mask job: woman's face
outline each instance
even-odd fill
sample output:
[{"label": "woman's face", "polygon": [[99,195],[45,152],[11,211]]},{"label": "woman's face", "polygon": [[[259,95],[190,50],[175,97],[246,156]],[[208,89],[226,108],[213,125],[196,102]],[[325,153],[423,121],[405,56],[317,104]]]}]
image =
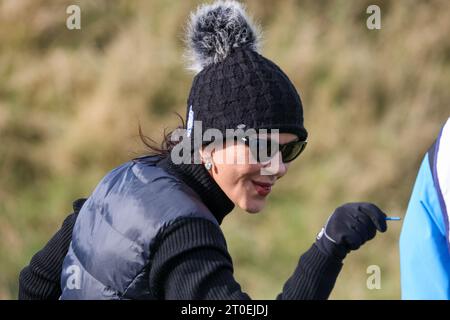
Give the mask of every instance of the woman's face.
[{"label": "woman's face", "polygon": [[[208,155],[203,149],[201,152],[203,162],[209,159],[213,166],[209,172],[216,182],[233,203],[249,213],[256,213],[261,211],[264,207],[268,196],[277,180],[286,174],[289,164],[282,161],[280,152],[277,152],[271,161],[264,163],[257,163],[254,159],[249,151],[249,147],[243,143],[229,143],[222,147],[214,149]],[[275,141],[281,144],[283,144],[296,140],[297,136],[290,133],[280,133]],[[270,138],[270,134],[265,135]],[[241,158],[241,161],[236,160]]]}]

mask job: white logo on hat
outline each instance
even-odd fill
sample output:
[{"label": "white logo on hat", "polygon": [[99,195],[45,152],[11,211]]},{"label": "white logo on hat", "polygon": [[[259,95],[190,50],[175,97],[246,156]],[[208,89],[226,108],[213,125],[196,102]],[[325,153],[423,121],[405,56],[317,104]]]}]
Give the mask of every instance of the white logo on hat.
[{"label": "white logo on hat", "polygon": [[193,125],[194,113],[192,109],[192,105],[190,105],[189,113],[188,113],[187,130],[187,137],[190,137]]}]

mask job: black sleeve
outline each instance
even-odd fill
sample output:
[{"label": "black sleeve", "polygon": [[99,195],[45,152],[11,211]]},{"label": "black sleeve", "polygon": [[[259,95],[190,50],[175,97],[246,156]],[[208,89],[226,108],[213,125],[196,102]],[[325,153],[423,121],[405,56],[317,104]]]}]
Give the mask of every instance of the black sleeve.
[{"label": "black sleeve", "polygon": [[19,291],[18,298],[21,300],[43,300],[58,299],[61,294],[60,280],[63,261],[66,255],[71,241],[73,228],[79,211],[85,199],[78,199],[73,203],[74,213],[70,214],[64,221],[62,226],[43,248],[34,255],[31,260],[29,265],[24,268],[20,273],[19,278]]},{"label": "black sleeve", "polygon": [[[173,300],[180,299],[211,299],[215,300],[226,299],[246,300],[250,299],[249,295],[242,291],[241,287],[234,277],[232,260],[228,252],[225,239],[220,227],[205,219],[197,218],[184,218],[172,224],[161,233],[158,241],[155,245],[149,278],[151,291],[155,292],[157,298]],[[324,254],[314,245],[302,256],[293,274],[284,285],[283,290],[276,299],[327,299],[342,267],[342,262]]]}]

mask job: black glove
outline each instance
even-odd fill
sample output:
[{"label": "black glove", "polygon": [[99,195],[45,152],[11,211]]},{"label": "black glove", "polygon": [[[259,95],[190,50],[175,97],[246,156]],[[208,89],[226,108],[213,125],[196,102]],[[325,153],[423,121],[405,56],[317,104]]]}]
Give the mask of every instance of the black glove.
[{"label": "black glove", "polygon": [[374,204],[361,202],[363,203],[351,203],[345,204],[337,208],[334,212],[328,219],[325,225],[316,238],[316,244],[319,249],[328,255],[334,256],[340,259],[344,259],[347,254],[353,250],[357,250],[363,244],[374,237],[377,229],[381,232],[385,232],[387,228],[385,219],[386,215]]}]

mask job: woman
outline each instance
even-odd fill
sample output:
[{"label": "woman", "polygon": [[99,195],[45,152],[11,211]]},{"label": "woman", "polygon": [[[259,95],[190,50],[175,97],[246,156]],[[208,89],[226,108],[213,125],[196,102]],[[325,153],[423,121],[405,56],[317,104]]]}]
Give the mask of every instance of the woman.
[{"label": "woman", "polygon": [[[267,196],[277,181],[287,173],[289,164],[302,152],[306,144],[307,132],[303,125],[303,114],[301,100],[292,83],[279,67],[258,53],[260,34],[239,3],[233,1],[204,5],[191,15],[187,30],[188,57],[192,60],[189,68],[196,71],[188,101],[187,130],[182,137],[189,143],[181,144],[166,140],[165,147],[156,155],[140,157],[120,165],[105,176],[85,203],[81,200],[73,205],[78,212],[69,217],[61,229],[42,251],[36,254],[20,276],[20,298],[39,299],[61,298],[66,299],[250,299],[233,277],[233,266],[220,225],[224,217],[237,205],[248,213],[259,213],[265,206]],[[347,253],[375,236],[376,230],[386,231],[385,215],[378,207],[368,203],[354,203],[341,206],[332,214],[310,249],[301,256],[297,267],[276,299],[325,299],[329,296]],[[195,139],[212,135],[215,139]],[[180,163],[179,154],[188,163]],[[225,162],[224,155],[232,155]]]}]

